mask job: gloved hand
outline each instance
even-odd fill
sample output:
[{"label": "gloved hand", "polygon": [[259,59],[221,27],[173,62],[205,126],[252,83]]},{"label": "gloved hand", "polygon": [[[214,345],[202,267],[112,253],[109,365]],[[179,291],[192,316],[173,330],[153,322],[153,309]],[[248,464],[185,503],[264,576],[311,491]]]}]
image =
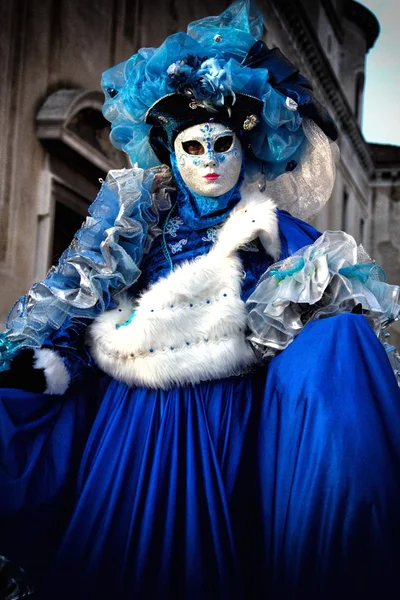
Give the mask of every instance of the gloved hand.
[{"label": "gloved hand", "polygon": [[50,349],[43,348],[34,350],[28,349],[22,350],[14,359],[9,370],[0,373],[0,388],[11,388],[38,393],[43,393],[61,395],[67,390],[70,382],[70,377],[68,371],[62,358],[58,353]]},{"label": "gloved hand", "polygon": [[11,369],[0,373],[0,388],[12,388],[39,393],[43,393],[47,386],[46,380],[44,372],[44,368],[35,368],[35,363],[34,350],[26,349],[20,352],[14,359],[11,364]]}]

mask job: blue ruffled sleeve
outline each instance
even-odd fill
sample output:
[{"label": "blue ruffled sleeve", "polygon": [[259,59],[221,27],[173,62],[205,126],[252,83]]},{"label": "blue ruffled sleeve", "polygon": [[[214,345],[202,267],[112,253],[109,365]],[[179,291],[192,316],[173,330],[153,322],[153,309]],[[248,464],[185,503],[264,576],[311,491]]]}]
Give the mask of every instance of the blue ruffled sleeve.
[{"label": "blue ruffled sleeve", "polygon": [[[171,177],[169,169],[161,168],[144,170],[139,168],[110,171],[97,197],[89,209],[89,215],[75,236],[69,248],[63,253],[57,266],[52,267],[44,280],[33,285],[28,294],[19,299],[11,310],[6,323],[7,329],[0,337],[0,372],[8,369],[12,360],[22,349],[46,347],[59,350],[61,354],[69,355],[71,350],[76,350],[84,329],[89,322],[113,304],[113,297],[136,282],[141,273],[139,267],[144,253],[148,251],[152,241],[160,232],[157,226],[159,211],[170,207],[169,188]],[[80,360],[69,361],[75,369]],[[84,353],[83,362],[87,364],[89,359]]]},{"label": "blue ruffled sleeve", "polygon": [[[283,249],[281,260],[267,269],[260,279],[254,291],[247,301],[249,310],[248,323],[251,333],[249,338],[262,357],[267,358],[288,347],[309,321],[354,311],[363,313],[382,343],[386,340],[385,331],[389,324],[400,317],[399,297],[400,288],[386,283],[385,273],[349,235],[341,231],[326,231],[322,236],[306,224],[285,214],[281,214],[282,228],[282,239],[286,245]],[[309,241],[303,244],[309,235]]]}]

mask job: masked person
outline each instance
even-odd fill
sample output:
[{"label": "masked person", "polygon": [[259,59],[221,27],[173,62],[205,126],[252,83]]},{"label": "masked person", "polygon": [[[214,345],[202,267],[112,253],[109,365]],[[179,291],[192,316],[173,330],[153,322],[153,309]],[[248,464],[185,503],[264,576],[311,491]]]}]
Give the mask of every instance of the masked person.
[{"label": "masked person", "polygon": [[398,287],[386,285],[382,272],[350,235],[339,231],[321,234],[305,222],[321,208],[332,192],[337,154],[334,122],[313,96],[309,82],[276,50],[269,50],[261,41],[262,17],[247,1],[238,0],[219,17],[206,18],[189,25],[188,32],[172,35],[157,49],[145,49],[104,74],[105,116],[112,122],[112,143],[129,154],[134,168],[110,172],[82,227],[56,267],[13,308],[3,340],[2,440],[2,546],[35,576],[43,598],[206,599],[386,597],[395,582],[400,543],[400,403],[397,383],[384,344],[384,327],[398,315]]}]

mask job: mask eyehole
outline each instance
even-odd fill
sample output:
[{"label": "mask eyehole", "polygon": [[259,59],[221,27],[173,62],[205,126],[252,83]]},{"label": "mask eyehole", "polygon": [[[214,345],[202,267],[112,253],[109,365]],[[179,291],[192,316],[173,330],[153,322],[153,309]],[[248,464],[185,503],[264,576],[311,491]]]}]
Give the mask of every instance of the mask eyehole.
[{"label": "mask eyehole", "polygon": [[219,153],[224,152],[226,152],[231,149],[231,148],[233,144],[233,135],[228,135],[220,137],[215,141],[214,147],[214,151]]},{"label": "mask eyehole", "polygon": [[182,146],[185,152],[191,155],[200,155],[204,154],[204,148],[202,144],[198,141],[196,140],[188,140],[190,141],[182,142]]}]

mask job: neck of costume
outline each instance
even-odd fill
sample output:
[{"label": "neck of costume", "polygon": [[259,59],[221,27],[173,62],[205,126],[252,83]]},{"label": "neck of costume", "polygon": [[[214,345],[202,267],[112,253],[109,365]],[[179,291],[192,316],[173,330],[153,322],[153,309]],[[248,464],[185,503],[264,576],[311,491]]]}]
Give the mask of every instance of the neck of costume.
[{"label": "neck of costume", "polygon": [[220,196],[214,197],[203,196],[192,191],[184,182],[179,171],[175,154],[171,153],[171,163],[172,169],[177,185],[177,195],[176,200],[179,214],[187,226],[195,230],[204,229],[219,225],[226,219],[233,208],[241,199],[240,189],[243,182],[245,169],[243,160],[240,176],[238,180],[231,190]]}]

